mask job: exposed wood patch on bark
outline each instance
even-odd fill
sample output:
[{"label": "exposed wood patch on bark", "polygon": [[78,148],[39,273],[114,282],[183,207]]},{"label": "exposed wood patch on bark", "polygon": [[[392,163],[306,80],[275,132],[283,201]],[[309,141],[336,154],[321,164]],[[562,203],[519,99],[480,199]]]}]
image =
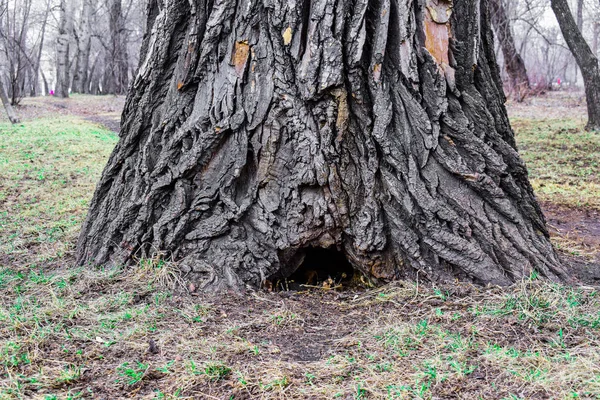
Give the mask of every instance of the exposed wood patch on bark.
[{"label": "exposed wood patch on bark", "polygon": [[291,42],[292,38],[292,28],[288,26],[284,32],[283,35],[284,44],[288,46]]},{"label": "exposed wood patch on bark", "polygon": [[450,57],[451,53],[450,46],[450,41],[452,37],[452,31],[450,21],[453,10],[452,0],[428,0],[426,3],[426,10],[424,21],[425,43],[425,47],[438,64],[440,69],[445,76],[451,90],[455,90],[455,70],[449,65],[451,64]]},{"label": "exposed wood patch on bark", "polygon": [[247,40],[235,42],[234,47],[231,63],[235,68],[236,73],[238,77],[242,77],[244,71],[248,60],[249,55],[250,47]]},{"label": "exposed wood patch on bark", "polygon": [[425,46],[430,53],[441,66],[444,67],[449,65],[449,43],[451,35],[450,23],[450,19],[452,12],[452,2],[449,0],[428,0],[426,7],[427,11],[424,23],[426,40]]}]

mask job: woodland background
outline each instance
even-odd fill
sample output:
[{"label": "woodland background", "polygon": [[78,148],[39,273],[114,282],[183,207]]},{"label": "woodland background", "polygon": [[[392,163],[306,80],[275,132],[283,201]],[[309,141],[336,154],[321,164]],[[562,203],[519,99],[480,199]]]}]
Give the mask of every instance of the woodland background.
[{"label": "woodland background", "polygon": [[[66,96],[71,93],[124,95],[137,67],[139,49],[144,32],[146,0],[111,0],[104,2],[89,0],[0,0],[0,76],[13,106],[27,96],[47,95],[51,92],[58,96]],[[582,87],[582,79],[574,58],[565,43],[548,1],[542,0],[494,0],[490,2],[495,12],[494,24],[496,32],[497,54],[509,92],[515,92],[504,61],[520,55],[523,60],[533,92],[542,92],[549,89]],[[600,0],[571,0],[570,4],[578,26],[595,54],[598,52],[600,31]],[[507,54],[502,51],[507,41],[514,42],[513,50]],[[508,29],[509,35],[501,34]]]}]

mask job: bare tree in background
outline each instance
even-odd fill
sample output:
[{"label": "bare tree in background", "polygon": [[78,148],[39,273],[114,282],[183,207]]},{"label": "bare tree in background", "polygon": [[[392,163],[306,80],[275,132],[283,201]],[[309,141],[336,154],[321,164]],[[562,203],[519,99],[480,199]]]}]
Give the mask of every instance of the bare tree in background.
[{"label": "bare tree in background", "polygon": [[121,95],[126,93],[130,79],[134,74],[137,64],[139,48],[143,34],[145,0],[112,0],[105,2],[97,2],[90,0],[82,0],[78,5],[82,10],[75,25],[73,46],[77,50],[72,62],[75,66],[72,87],[73,92],[96,94],[112,94]]},{"label": "bare tree in background", "polygon": [[568,4],[567,0],[551,0],[551,7],[557,19],[564,38],[574,57],[582,73],[585,87],[588,115],[588,122],[585,129],[592,130],[600,130],[600,70],[597,58],[588,45],[579,29]]},{"label": "bare tree in background", "polygon": [[492,23],[502,50],[505,68],[509,78],[509,89],[515,100],[519,102],[523,100],[527,94],[530,88],[530,84],[525,65],[516,47],[514,39],[511,30],[510,22],[502,0],[490,0],[491,15]]},{"label": "bare tree in background", "polygon": [[88,74],[91,50],[92,46],[91,29],[92,7],[91,0],[82,0],[82,5],[81,16],[76,29],[74,29],[74,34],[77,46],[76,47],[77,51],[76,55],[75,70],[72,85],[72,91],[75,93],[88,93]]},{"label": "bare tree in background", "polygon": [[145,0],[112,0],[105,2],[90,0],[0,0],[0,6],[7,10],[2,15],[0,34],[0,69],[7,95],[14,105],[25,95],[35,96],[44,92],[48,93],[51,85],[56,96],[68,98],[69,92],[100,94],[125,94],[138,63],[138,53],[143,33]]},{"label": "bare tree in background", "polygon": [[[0,75],[0,100],[4,107],[10,121],[10,122],[14,124],[19,122],[19,119],[16,114],[11,104],[6,91],[4,84],[4,79],[1,73]],[[0,1],[0,32],[4,32],[5,28],[4,22],[6,15],[8,11],[7,3],[3,1]]]},{"label": "bare tree in background", "polygon": [[8,0],[0,0],[0,7],[3,11],[1,16],[0,27],[0,49],[4,56],[4,60],[8,71],[8,87],[7,94],[12,105],[17,105],[26,93],[26,85],[28,74],[30,77],[33,64],[31,60],[32,52],[28,49],[27,42],[28,30],[30,26],[30,21],[32,0],[24,0],[18,4],[13,3],[10,8]]},{"label": "bare tree in background", "polygon": [[46,32],[48,24],[48,20],[51,10],[51,0],[45,0],[45,10],[43,14],[43,18],[39,36],[40,38],[37,48],[37,52],[33,67],[33,77],[31,85],[31,96],[36,96],[40,94],[39,76],[42,75],[44,86],[43,92],[47,95],[49,90],[46,77],[41,65],[42,56],[45,42]]},{"label": "bare tree in background", "polygon": [[600,32],[600,24],[597,20],[593,22],[593,33],[592,50],[595,56],[598,57],[598,47]]},{"label": "bare tree in background", "polygon": [[65,98],[69,97],[70,81],[70,47],[72,24],[72,18],[69,0],[60,0],[59,17],[59,23],[58,32],[56,40],[56,77],[55,96]]},{"label": "bare tree in background", "polygon": [[584,4],[584,0],[577,0],[577,16],[576,23],[578,28],[580,32],[583,32],[583,18]]},{"label": "bare tree in background", "polygon": [[0,100],[1,100],[6,112],[10,122],[14,124],[19,123],[20,121],[9,100],[6,92],[2,78],[0,76]]},{"label": "bare tree in background", "polygon": [[108,45],[104,80],[104,92],[110,94],[125,94],[128,88],[129,76],[129,64],[127,48],[127,36],[125,28],[125,20],[122,7],[122,0],[110,0],[109,17],[110,40]]},{"label": "bare tree in background", "polygon": [[600,32],[600,0],[595,0],[592,4],[591,22],[592,26],[592,42],[591,49],[595,56],[598,57],[598,53],[600,42],[599,44]]}]

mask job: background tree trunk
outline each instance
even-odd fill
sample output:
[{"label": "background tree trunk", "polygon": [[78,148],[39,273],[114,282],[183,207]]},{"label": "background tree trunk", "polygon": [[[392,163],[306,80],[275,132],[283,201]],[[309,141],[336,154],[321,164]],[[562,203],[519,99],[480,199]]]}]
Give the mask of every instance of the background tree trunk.
[{"label": "background tree trunk", "polygon": [[77,51],[75,67],[75,73],[73,77],[72,91],[76,93],[84,93],[88,92],[86,86],[89,63],[91,48],[90,21],[91,23],[91,5],[90,0],[83,0],[81,17],[78,28],[76,31],[77,45]]},{"label": "background tree trunk", "polygon": [[97,71],[97,65],[100,58],[100,54],[97,54],[87,76],[86,89],[87,87],[87,93],[96,95],[100,94],[99,81],[100,80],[99,75]]},{"label": "background tree trunk", "polygon": [[71,22],[72,16],[68,7],[68,0],[61,0],[59,13],[60,19],[57,39],[56,40],[56,64],[57,76],[55,94],[58,97],[66,98],[69,97],[70,80],[70,67],[69,54],[71,27]]},{"label": "background tree trunk", "polygon": [[[15,43],[16,65],[16,69],[12,79],[11,102],[12,105],[17,105],[26,94],[25,85],[27,73],[27,69],[31,67],[28,59],[27,50],[27,38],[29,27],[29,20],[32,4],[31,0],[25,0],[20,4],[21,22],[20,31],[18,35],[18,43]],[[14,17],[15,24],[18,19]]]},{"label": "background tree trunk", "polygon": [[582,73],[585,87],[588,115],[588,121],[586,129],[591,130],[600,130],[600,69],[598,64],[598,60],[586,42],[581,32],[578,28],[575,20],[569,8],[567,0],[552,0],[551,5],[554,13],[558,21],[562,34],[578,65]]},{"label": "background tree trunk", "polygon": [[509,19],[503,4],[502,0],[489,0],[491,11],[491,18],[503,55],[506,71],[509,77],[510,84],[509,87],[514,98],[519,102],[525,98],[530,88],[530,84],[524,62],[517,50],[511,30]]},{"label": "background tree trunk", "polygon": [[123,17],[121,0],[112,0],[110,4],[109,17],[109,21],[111,36],[110,46],[107,53],[107,58],[105,64],[105,73],[103,93],[122,95],[127,93],[129,80],[128,75],[128,59],[126,37],[124,30],[125,25]]},{"label": "background tree trunk", "polygon": [[[583,18],[584,0],[577,0],[576,17],[576,24],[579,31],[583,33]],[[574,67],[573,69],[574,73],[574,82],[576,83],[578,80],[578,70],[579,68],[576,60],[574,56],[572,61],[576,61],[573,63]]]},{"label": "background tree trunk", "polygon": [[[38,96],[40,92],[40,88],[39,79],[40,73],[44,74],[40,67],[43,49],[45,38],[48,19],[51,9],[51,4],[50,0],[47,0],[46,4],[46,8],[40,33],[40,37],[39,44],[37,50],[37,54],[35,58],[35,63],[33,67],[34,71],[31,96],[33,97]],[[47,94],[47,91],[44,93]]]},{"label": "background tree trunk", "polygon": [[593,25],[593,34],[592,51],[594,55],[598,58],[598,39],[600,35],[600,23],[598,22],[594,22]]},{"label": "background tree trunk", "polygon": [[19,123],[20,121],[10,102],[2,80],[0,77],[0,99],[4,107],[10,122],[13,124]]},{"label": "background tree trunk", "polygon": [[288,276],[299,266],[309,247],[338,248],[355,268],[372,278],[385,280],[417,276],[434,280],[457,277],[482,283],[507,284],[529,275],[534,268],[549,279],[567,279],[550,243],[544,220],[529,183],[525,166],[519,156],[503,103],[505,99],[495,61],[486,0],[398,0],[314,0],[310,1],[150,0],[147,35],[144,40],[140,67],[124,110],[121,137],[103,173],[78,242],[78,263],[122,263],[159,253],[176,261],[188,278],[207,288],[259,286],[270,276]]},{"label": "background tree trunk", "polygon": [[576,25],[580,32],[583,32],[583,18],[584,0],[577,0],[577,14]]},{"label": "background tree trunk", "polygon": [[5,56],[1,59],[1,64],[6,65],[8,72],[8,84],[5,88],[6,94],[10,99],[11,105],[17,105],[25,95],[28,74],[30,73],[31,61],[27,52],[27,37],[29,26],[29,20],[32,4],[32,0],[25,0],[16,7],[8,8],[8,2],[0,2],[0,47]]}]

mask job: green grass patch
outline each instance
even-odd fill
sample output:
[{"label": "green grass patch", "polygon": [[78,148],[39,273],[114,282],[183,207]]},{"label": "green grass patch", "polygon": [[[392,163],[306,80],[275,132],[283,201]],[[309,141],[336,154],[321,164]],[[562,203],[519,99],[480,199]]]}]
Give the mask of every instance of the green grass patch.
[{"label": "green grass patch", "polygon": [[0,124],[0,253],[11,255],[29,256],[30,260],[45,260],[59,257],[69,250],[83,220],[96,183],[109,155],[117,140],[117,136],[113,133],[95,125],[74,117],[63,117],[24,122],[18,125]]},{"label": "green grass patch", "polygon": [[515,131],[520,153],[526,162],[528,167],[532,184],[536,193],[541,200],[578,207],[587,206],[600,209],[600,132],[585,132],[583,123],[566,118],[559,120],[543,120],[513,119],[511,123]]}]

